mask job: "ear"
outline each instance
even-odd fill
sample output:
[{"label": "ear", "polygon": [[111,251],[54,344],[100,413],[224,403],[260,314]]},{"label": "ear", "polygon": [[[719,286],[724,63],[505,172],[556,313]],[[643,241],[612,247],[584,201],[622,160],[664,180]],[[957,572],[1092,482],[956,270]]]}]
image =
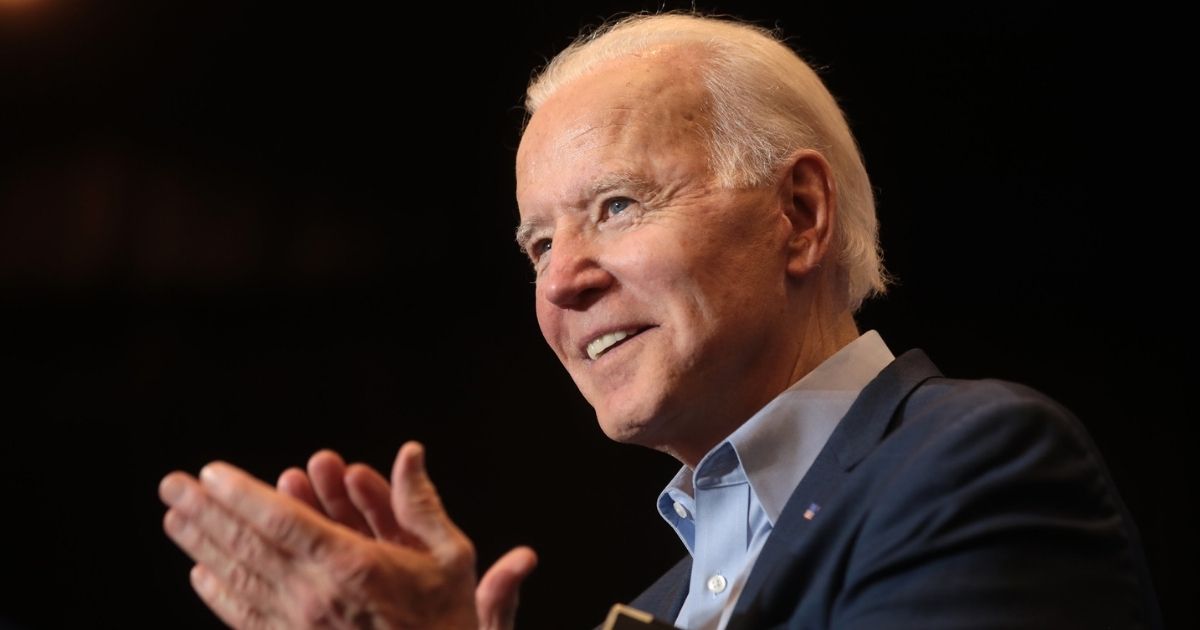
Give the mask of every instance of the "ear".
[{"label": "ear", "polygon": [[837,193],[831,167],[821,153],[809,148],[795,152],[781,176],[779,192],[780,200],[789,228],[787,271],[791,277],[800,278],[811,274],[820,267],[831,246],[836,217]]}]

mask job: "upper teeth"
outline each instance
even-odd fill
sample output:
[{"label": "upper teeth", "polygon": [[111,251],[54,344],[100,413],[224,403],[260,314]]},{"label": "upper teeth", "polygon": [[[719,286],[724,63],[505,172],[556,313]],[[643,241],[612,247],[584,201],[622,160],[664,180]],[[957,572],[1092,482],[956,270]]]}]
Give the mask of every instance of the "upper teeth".
[{"label": "upper teeth", "polygon": [[589,343],[586,348],[587,353],[590,359],[594,360],[614,345],[624,339],[630,336],[635,331],[618,331],[603,335]]}]

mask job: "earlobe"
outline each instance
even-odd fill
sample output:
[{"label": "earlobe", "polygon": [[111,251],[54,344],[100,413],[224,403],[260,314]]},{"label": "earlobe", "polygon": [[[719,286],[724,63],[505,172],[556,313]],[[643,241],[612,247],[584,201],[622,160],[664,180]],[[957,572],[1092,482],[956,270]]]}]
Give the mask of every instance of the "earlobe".
[{"label": "earlobe", "polygon": [[794,241],[790,248],[787,268],[790,275],[795,278],[808,276],[821,267],[821,262],[824,254],[822,248],[818,247],[813,241],[807,238],[801,238]]},{"label": "earlobe", "polygon": [[819,269],[831,246],[836,213],[836,189],[831,168],[823,155],[814,150],[806,149],[796,152],[788,163],[787,172],[782,174],[784,202],[790,231],[789,244],[788,273],[797,278],[804,277]]}]

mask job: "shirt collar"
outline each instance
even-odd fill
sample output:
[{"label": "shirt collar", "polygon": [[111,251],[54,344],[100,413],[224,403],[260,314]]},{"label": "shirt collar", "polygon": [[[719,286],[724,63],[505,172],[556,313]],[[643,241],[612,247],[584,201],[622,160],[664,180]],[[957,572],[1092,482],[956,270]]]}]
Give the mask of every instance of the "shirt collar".
[{"label": "shirt collar", "polygon": [[[871,330],[845,346],[770,402],[700,460],[698,468],[702,473],[714,458],[724,459],[730,447],[742,472],[772,525],[776,522],[786,502],[824,446],[829,436],[866,385],[894,360],[894,356],[876,331]],[[684,465],[660,495],[658,507],[664,518],[678,530],[672,503],[681,496],[693,497],[694,472]]]}]

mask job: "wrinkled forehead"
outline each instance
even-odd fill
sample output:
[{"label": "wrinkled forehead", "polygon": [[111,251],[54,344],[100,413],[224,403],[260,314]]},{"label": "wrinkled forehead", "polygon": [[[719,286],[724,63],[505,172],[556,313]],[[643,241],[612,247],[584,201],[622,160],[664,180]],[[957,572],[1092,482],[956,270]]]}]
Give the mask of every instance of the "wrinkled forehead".
[{"label": "wrinkled forehead", "polygon": [[636,152],[646,154],[682,146],[693,152],[703,142],[709,118],[709,99],[694,57],[690,58],[676,47],[607,61],[562,87],[542,104],[532,117],[522,138],[517,157],[518,197],[523,182],[544,181],[547,175],[571,156],[586,152]]}]

